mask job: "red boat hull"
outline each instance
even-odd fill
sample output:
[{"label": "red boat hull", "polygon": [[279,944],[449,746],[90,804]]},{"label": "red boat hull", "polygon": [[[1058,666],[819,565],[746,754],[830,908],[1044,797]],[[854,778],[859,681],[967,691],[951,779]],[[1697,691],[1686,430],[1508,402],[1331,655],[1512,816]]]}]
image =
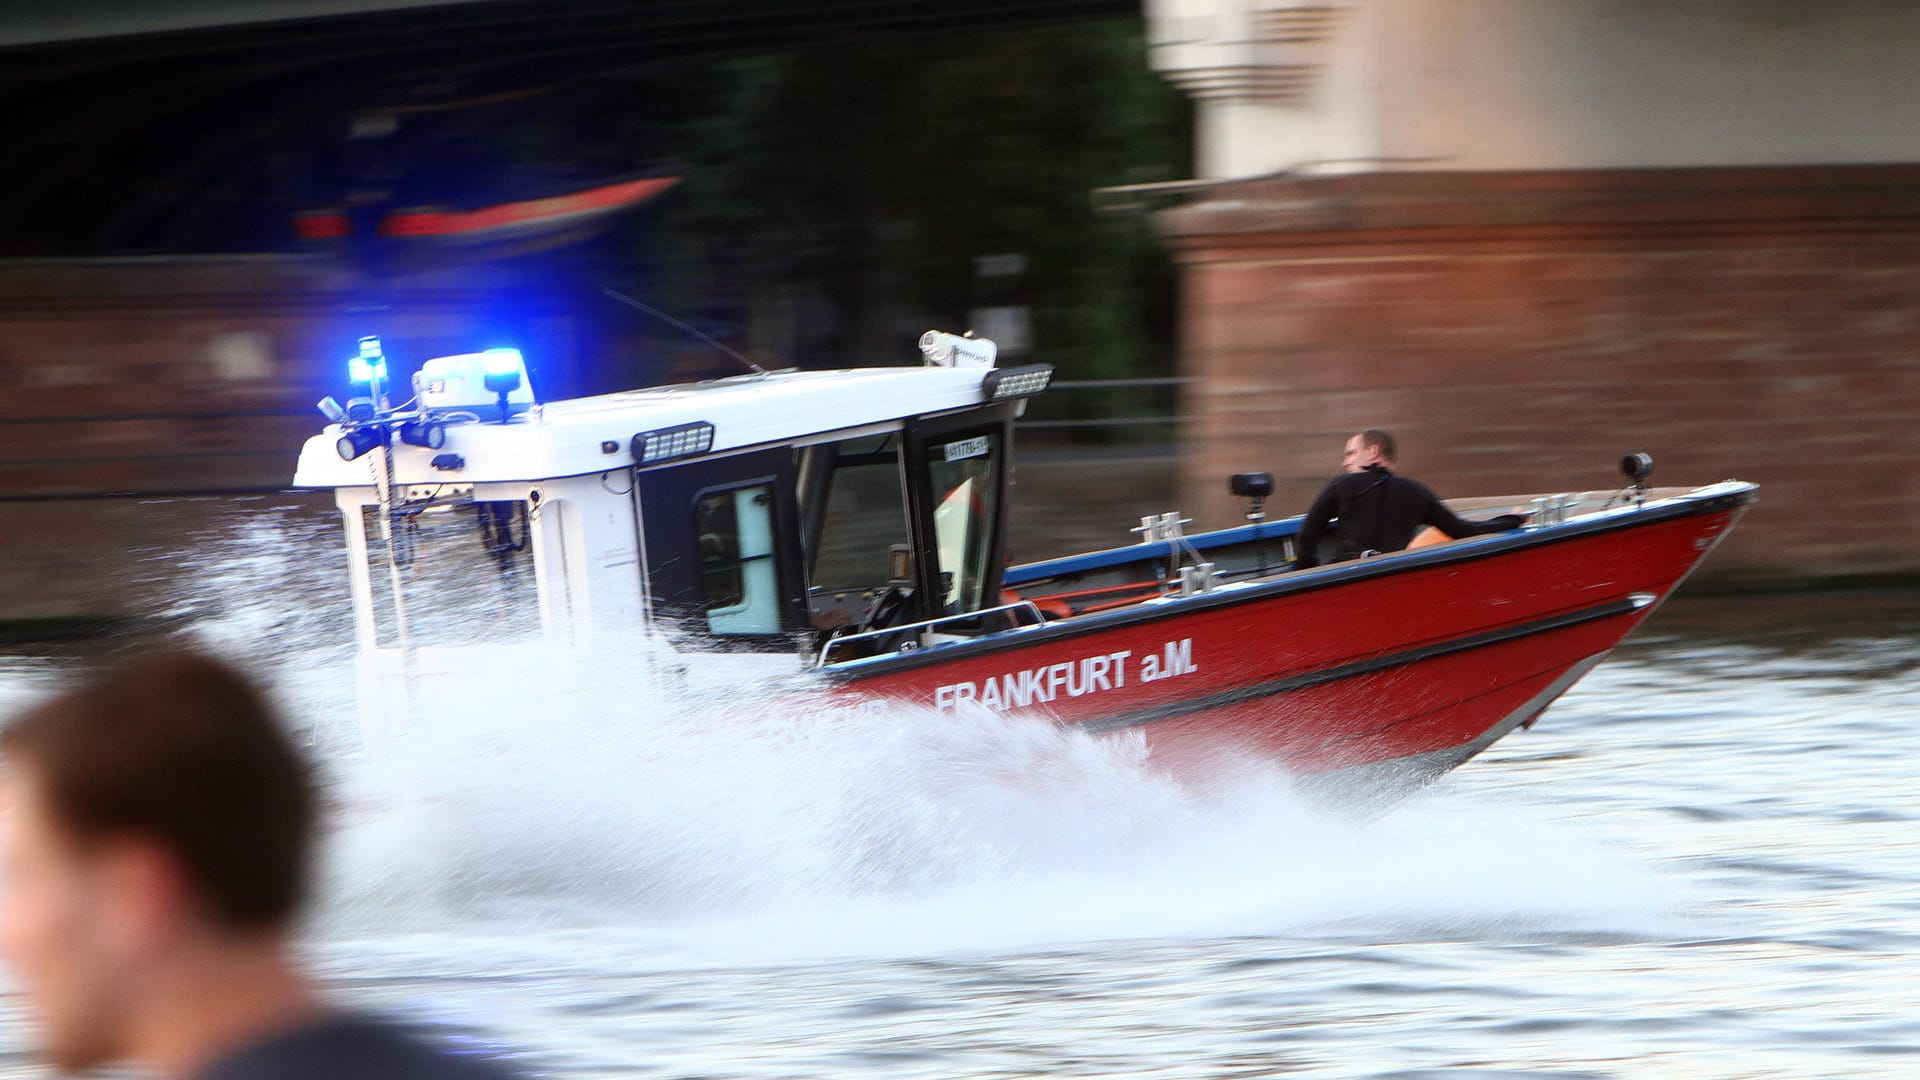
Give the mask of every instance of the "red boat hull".
[{"label": "red boat hull", "polygon": [[971,701],[1006,712],[1035,712],[1094,732],[1139,731],[1157,758],[1176,764],[1249,751],[1276,758],[1296,773],[1421,782],[1462,762],[1514,727],[1529,723],[1642,622],[1729,530],[1753,496],[1750,489],[1586,526],[1512,534],[1266,579],[1191,598],[1161,601],[950,646],[863,661],[838,674],[846,693],[957,710]]}]

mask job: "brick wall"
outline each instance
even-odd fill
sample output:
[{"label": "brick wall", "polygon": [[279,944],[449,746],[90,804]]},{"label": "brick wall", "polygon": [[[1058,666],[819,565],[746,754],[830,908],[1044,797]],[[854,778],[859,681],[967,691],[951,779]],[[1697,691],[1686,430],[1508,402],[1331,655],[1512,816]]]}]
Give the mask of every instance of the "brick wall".
[{"label": "brick wall", "polygon": [[1276,512],[1297,512],[1338,467],[1341,443],[1354,429],[1381,425],[1400,436],[1402,468],[1448,496],[1612,488],[1620,454],[1645,449],[1657,458],[1656,482],[1687,485],[1734,477],[1762,483],[1761,502],[1703,572],[1733,579],[1920,572],[1920,456],[1911,439],[1920,414],[1920,167],[1900,167],[1401,174],[1249,182],[1215,188],[1160,217],[1183,267],[1183,373],[1198,378],[1188,394],[1182,501],[1210,524],[1232,520],[1225,476],[1257,468],[1276,473]]},{"label": "brick wall", "polygon": [[562,375],[578,366],[580,348],[572,320],[554,303],[497,272],[391,283],[376,295],[331,263],[293,258],[238,258],[0,262],[0,620],[146,612],[163,603],[165,572],[143,553],[192,551],[207,515],[180,497],[201,492],[269,492],[288,487],[300,444],[325,423],[313,406],[322,395],[346,396],[344,360],[361,334],[381,333],[402,385],[420,359],[499,343],[501,295],[516,298],[511,323],[539,378],[541,364]]},{"label": "brick wall", "polygon": [[[1275,513],[1296,511],[1337,467],[1340,442],[1357,427],[1383,425],[1401,436],[1403,468],[1449,495],[1611,488],[1618,455],[1639,448],[1656,454],[1660,483],[1698,483],[1734,476],[1762,483],[1762,502],[1708,567],[1722,577],[1920,573],[1920,477],[1911,432],[1920,415],[1920,167],[1383,175],[1253,182],[1217,187],[1161,218],[1183,268],[1183,366],[1200,380],[1189,389],[1179,505],[1211,525],[1236,520],[1224,477],[1253,468],[1276,473]],[[287,483],[299,442],[321,425],[311,403],[340,387],[340,361],[359,333],[381,332],[395,357],[416,359],[492,343],[491,298],[514,292],[529,355],[562,371],[580,365],[580,333],[563,309],[508,281],[412,279],[370,306],[364,289],[329,264],[292,259],[0,263],[0,619],[151,610],[157,573],[145,553],[191,552],[204,514],[181,493],[271,491]],[[1114,543],[1137,510],[1114,505]]]},{"label": "brick wall", "polygon": [[[9,621],[156,615],[201,610],[237,565],[258,562],[272,542],[250,524],[333,542],[329,495],[285,494],[300,444],[324,424],[313,403],[327,393],[344,398],[344,359],[361,333],[380,332],[401,380],[419,359],[497,343],[488,303],[507,291],[524,308],[530,294],[495,279],[412,279],[375,306],[352,279],[325,262],[271,258],[0,263],[0,640]],[[1013,497],[1021,522],[1014,543],[1023,560],[1126,543],[1139,514],[1174,509],[1172,463],[1163,455],[1133,451],[1109,458],[1043,451],[1026,456]],[[518,338],[534,367],[535,386],[548,397],[627,384],[632,375],[595,353],[594,373],[585,372],[585,329],[553,298],[542,308],[535,293]],[[32,636],[46,627],[31,622],[11,632]],[[311,604],[288,584],[288,604]]]}]

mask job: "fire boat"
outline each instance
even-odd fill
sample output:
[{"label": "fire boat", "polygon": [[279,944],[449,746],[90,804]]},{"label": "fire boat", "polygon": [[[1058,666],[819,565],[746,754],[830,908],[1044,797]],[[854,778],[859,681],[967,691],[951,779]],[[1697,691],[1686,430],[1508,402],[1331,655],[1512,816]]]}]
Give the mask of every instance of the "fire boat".
[{"label": "fire boat", "polygon": [[1692,488],[1651,488],[1651,458],[1629,455],[1620,491],[1535,496],[1522,529],[1296,570],[1299,517],[1268,520],[1260,507],[1272,481],[1258,472],[1232,478],[1250,506],[1245,524],[1189,533],[1178,513],[1150,516],[1118,547],[1007,566],[1007,497],[1017,418],[1050,381],[1050,365],[999,366],[992,341],[929,330],[914,365],[836,370],[779,370],[546,403],[536,401],[524,356],[510,348],[427,360],[412,377],[412,401],[393,408],[383,345],[369,337],[349,366],[360,397],[320,403],[331,423],[302,447],[295,486],[332,490],[344,524],[365,730],[403,731],[418,687],[517,642],[643,644],[736,685],[743,677],[872,709],[908,704],[919,718],[975,708],[1036,716],[1090,733],[1138,733],[1153,759],[1175,766],[1251,751],[1319,784],[1400,792],[1429,781],[1535,719],[1641,624],[1726,535],[1756,497],[1756,486],[1733,480]]}]

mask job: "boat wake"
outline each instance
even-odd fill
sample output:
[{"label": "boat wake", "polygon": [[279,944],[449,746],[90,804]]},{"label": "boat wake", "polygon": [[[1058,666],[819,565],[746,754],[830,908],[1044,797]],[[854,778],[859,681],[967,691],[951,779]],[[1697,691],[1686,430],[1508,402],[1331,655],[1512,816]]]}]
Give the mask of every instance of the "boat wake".
[{"label": "boat wake", "polygon": [[525,934],[583,932],[689,963],[751,963],[804,957],[945,955],[1104,940],[1256,936],[1410,938],[1660,937],[1676,933],[1684,900],[1658,872],[1544,808],[1442,787],[1374,820],[1356,820],[1300,796],[1280,769],[1252,759],[1179,780],[1159,770],[1139,739],[1094,737],[984,711],[840,710],[821,702],[689,700],[650,696],[603,658],[594,687],[482,688],[374,757],[334,762],[346,819],[332,846],[329,934],[351,937],[460,926],[538,951]]},{"label": "boat wake", "polygon": [[484,956],[489,964],[549,964],[559,943],[578,936],[582,947],[561,952],[613,965],[745,964],[830,956],[915,957],[1026,950],[1089,941],[1278,936],[1351,940],[1665,938],[1690,934],[1699,904],[1676,876],[1636,858],[1590,821],[1558,820],[1553,805],[1487,792],[1458,774],[1380,817],[1356,819],[1299,794],[1284,771],[1260,759],[1218,764],[1204,777],[1163,773],[1137,738],[1089,735],[981,710],[843,709],[821,700],[673,691],[651,686],[660,658],[637,650],[553,653],[530,644],[482,680],[439,690],[421,703],[425,721],[371,755],[362,753],[354,729],[352,657],[334,624],[301,619],[299,608],[332,603],[319,579],[301,589],[285,578],[287,530],[240,538],[217,560],[233,569],[193,633],[231,656],[272,639],[278,659],[257,660],[319,752],[338,813],[329,849],[318,938],[417,957]]}]

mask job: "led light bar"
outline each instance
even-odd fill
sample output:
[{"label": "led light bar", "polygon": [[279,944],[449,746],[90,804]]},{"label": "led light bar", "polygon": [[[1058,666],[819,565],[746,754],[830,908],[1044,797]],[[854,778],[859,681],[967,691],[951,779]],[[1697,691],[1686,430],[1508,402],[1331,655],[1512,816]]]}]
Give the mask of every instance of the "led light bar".
[{"label": "led light bar", "polygon": [[638,433],[632,437],[631,448],[636,465],[649,465],[665,461],[702,455],[710,451],[713,445],[714,427],[710,422],[701,421],[673,427]]},{"label": "led light bar", "polygon": [[1039,364],[988,371],[982,381],[982,390],[987,400],[1000,400],[1033,396],[1044,391],[1049,384],[1054,369],[1051,365]]}]

